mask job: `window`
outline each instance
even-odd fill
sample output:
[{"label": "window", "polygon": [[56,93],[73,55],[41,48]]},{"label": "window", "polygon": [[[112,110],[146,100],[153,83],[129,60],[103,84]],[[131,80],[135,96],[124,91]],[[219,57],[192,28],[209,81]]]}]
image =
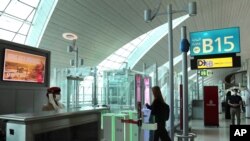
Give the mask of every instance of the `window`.
[{"label": "window", "polygon": [[0,0],[0,38],[2,39],[11,41],[24,44],[30,28],[32,25],[32,21],[34,17],[37,8],[40,2],[40,0]]}]

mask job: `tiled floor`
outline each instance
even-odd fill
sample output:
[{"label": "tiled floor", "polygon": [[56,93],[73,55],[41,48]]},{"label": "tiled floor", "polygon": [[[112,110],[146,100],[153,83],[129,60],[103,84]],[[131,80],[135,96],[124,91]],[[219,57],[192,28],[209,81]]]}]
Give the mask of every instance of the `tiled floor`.
[{"label": "tiled floor", "polygon": [[[195,141],[229,141],[230,135],[229,136],[230,129],[230,125],[231,121],[230,120],[226,120],[222,117],[225,115],[221,114],[220,113],[219,127],[215,126],[208,127],[206,126],[205,128],[203,120],[194,120],[190,121],[190,124],[189,124],[192,130],[190,131],[197,134],[197,136],[195,139]],[[243,115],[242,118],[241,124],[246,124],[250,125],[250,119],[246,119]],[[177,139],[174,140],[177,141]]]}]

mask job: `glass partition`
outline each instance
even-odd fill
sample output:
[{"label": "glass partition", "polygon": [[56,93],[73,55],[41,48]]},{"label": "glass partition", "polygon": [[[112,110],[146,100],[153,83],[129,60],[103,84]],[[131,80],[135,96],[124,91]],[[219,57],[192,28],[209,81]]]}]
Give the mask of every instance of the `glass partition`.
[{"label": "glass partition", "polygon": [[103,96],[105,99],[105,104],[109,105],[111,109],[112,112],[118,112],[118,111],[127,109],[130,110],[134,110],[135,108],[135,89],[134,84],[135,86],[135,79],[134,81],[135,75],[131,71],[124,69],[122,70],[117,70],[107,71],[103,72],[103,86],[104,90],[103,91]]},{"label": "glass partition", "polygon": [[[59,69],[55,70],[54,73],[56,80],[55,84],[62,89],[62,101],[67,107],[71,107],[94,106],[96,96],[96,105],[108,105],[111,109],[112,112],[119,112],[123,110],[136,110],[135,82],[135,76],[139,73],[128,69],[114,70],[99,72],[95,73],[90,67],[75,69],[76,68]],[[168,81],[169,77],[167,67],[166,71],[158,71],[158,73],[156,73],[155,65],[147,68],[144,74],[140,74],[143,76],[150,77],[150,84],[156,85],[157,83],[161,88],[164,100],[169,104],[170,95],[168,93]],[[175,122],[179,123],[180,117],[180,106],[181,102],[180,93],[181,75],[175,72],[174,75],[174,108]],[[191,104],[192,100],[196,98],[195,87],[196,89],[196,83],[192,81],[189,81],[188,92],[189,116],[191,116],[192,110]],[[142,94],[144,89],[143,82],[142,83]],[[159,76],[158,81],[155,79]],[[158,75],[159,72],[164,73]]]},{"label": "glass partition", "polygon": [[93,74],[93,69],[92,69],[88,67],[83,67],[85,68],[73,68],[55,69],[54,72],[54,85],[60,87],[61,89],[61,95],[62,99],[61,100],[64,105],[68,108],[76,107],[80,107],[84,105],[92,105],[92,101],[93,87],[92,89],[93,83],[93,78],[92,80]]}]

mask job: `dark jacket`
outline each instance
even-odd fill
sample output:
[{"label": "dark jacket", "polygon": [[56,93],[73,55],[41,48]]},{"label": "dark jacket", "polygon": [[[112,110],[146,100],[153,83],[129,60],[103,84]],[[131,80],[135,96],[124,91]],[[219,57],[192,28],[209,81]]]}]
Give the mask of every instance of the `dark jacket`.
[{"label": "dark jacket", "polygon": [[149,105],[147,105],[147,108],[151,110],[151,119],[153,115],[155,118],[155,122],[158,123],[162,123],[166,121],[167,119],[168,121],[169,115],[169,107],[165,102],[161,102],[160,100],[155,99],[151,106]]}]

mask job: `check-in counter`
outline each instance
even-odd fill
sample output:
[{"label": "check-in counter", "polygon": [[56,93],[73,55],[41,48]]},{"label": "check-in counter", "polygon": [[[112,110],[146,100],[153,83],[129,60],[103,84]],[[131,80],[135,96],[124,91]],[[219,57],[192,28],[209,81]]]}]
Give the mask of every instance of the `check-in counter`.
[{"label": "check-in counter", "polygon": [[6,128],[6,137],[7,141],[51,141],[55,141],[59,140],[62,141],[85,140],[98,141],[101,139],[100,134],[101,130],[100,126],[101,122],[101,113],[106,111],[109,109],[105,107],[83,107],[85,108],[80,108],[64,110],[44,112],[32,113],[14,114],[0,115],[0,119],[7,121]]}]

